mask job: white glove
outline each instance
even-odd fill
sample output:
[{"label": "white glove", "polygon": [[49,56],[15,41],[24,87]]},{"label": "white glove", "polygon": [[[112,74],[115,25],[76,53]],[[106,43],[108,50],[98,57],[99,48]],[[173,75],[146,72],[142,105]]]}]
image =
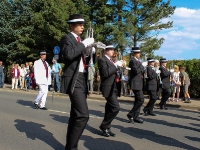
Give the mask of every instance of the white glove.
[{"label": "white glove", "polygon": [[85,47],[87,47],[91,46],[94,42],[94,38],[87,38],[81,42],[83,43]]},{"label": "white glove", "polygon": [[126,70],[131,70],[131,68],[127,67],[126,66]]},{"label": "white glove", "polygon": [[158,75],[161,71],[160,70],[156,70],[156,72]]},{"label": "white glove", "polygon": [[121,61],[118,61],[114,63],[116,65],[114,66],[122,67],[123,61],[124,60],[119,60]]},{"label": "white glove", "polygon": [[95,54],[96,50],[93,46],[92,49],[92,53]]}]

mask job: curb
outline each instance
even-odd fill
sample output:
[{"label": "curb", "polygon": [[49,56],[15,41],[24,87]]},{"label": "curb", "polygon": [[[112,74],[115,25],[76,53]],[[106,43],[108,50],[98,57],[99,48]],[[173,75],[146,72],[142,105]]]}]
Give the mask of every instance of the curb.
[{"label": "curb", "polygon": [[[166,106],[171,108],[186,109],[198,111],[200,111],[200,101],[198,100],[192,100],[192,102],[190,103],[184,103],[181,101],[177,103],[175,102],[171,103],[173,102],[167,102]],[[123,97],[119,97],[118,100],[120,102],[130,103],[132,105],[134,101],[134,97],[126,96],[128,97],[121,96]],[[86,98],[88,99],[95,100],[105,101],[106,102],[105,98],[101,95],[97,95],[93,94],[94,95],[90,95]],[[62,97],[69,98],[69,96],[67,94],[59,93],[54,92],[54,99],[56,95],[57,96]],[[8,91],[12,91],[9,85],[5,85],[5,86],[2,90],[2,91],[4,90]],[[39,91],[32,90],[26,93],[33,94],[35,94]],[[147,104],[149,100],[150,99],[146,98],[144,100],[143,106]],[[159,101],[161,100],[157,100],[155,104],[156,107],[159,107]],[[21,90],[13,90],[13,91],[18,92],[25,92],[27,91]],[[48,94],[48,96],[52,96],[52,91],[49,91]]]}]

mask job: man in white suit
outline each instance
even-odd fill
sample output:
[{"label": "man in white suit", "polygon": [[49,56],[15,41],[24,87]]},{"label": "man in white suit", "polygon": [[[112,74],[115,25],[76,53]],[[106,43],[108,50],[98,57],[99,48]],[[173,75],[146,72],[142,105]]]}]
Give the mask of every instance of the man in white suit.
[{"label": "man in white suit", "polygon": [[37,110],[39,108],[43,110],[47,110],[47,108],[45,106],[48,90],[48,85],[52,84],[51,83],[51,69],[48,63],[45,61],[46,57],[46,50],[45,52],[44,50],[40,52],[40,59],[35,61],[34,64],[34,72],[36,83],[39,87],[39,92],[35,100],[34,101],[34,105]]}]

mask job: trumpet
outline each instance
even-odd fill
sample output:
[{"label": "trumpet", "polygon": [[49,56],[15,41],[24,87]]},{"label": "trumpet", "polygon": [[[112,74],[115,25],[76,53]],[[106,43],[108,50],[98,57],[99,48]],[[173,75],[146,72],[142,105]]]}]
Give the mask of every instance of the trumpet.
[{"label": "trumpet", "polygon": [[[93,47],[88,47],[86,50],[86,55],[89,56],[90,56],[90,60],[89,64],[93,65],[94,64],[93,61],[93,51],[95,51],[95,48]],[[93,38],[93,28],[91,26],[91,21],[89,27],[87,30],[85,38]]]},{"label": "trumpet", "polygon": [[[101,49],[105,49],[106,45],[101,42],[97,41],[99,42],[94,42],[91,47],[86,48],[86,55],[89,56],[90,56],[90,60],[89,64],[93,65],[94,64],[93,60],[95,60],[93,58],[96,50],[94,49],[98,48]],[[93,38],[94,31],[92,27],[91,22],[90,23],[89,28],[87,30],[85,38]]]}]

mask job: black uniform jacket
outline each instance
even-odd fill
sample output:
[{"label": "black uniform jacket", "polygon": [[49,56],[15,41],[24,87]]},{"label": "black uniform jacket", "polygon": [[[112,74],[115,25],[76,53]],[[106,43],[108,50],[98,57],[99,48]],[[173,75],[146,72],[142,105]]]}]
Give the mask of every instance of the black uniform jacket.
[{"label": "black uniform jacket", "polygon": [[121,85],[120,83],[116,83],[117,70],[118,70],[114,64],[112,64],[110,60],[109,60],[104,54],[102,58],[98,60],[98,66],[101,79],[101,83],[100,88],[101,91],[103,96],[106,97],[108,97],[112,95],[116,87],[118,90],[118,96],[120,96],[119,92],[120,94]]},{"label": "black uniform jacket", "polygon": [[132,58],[129,63],[129,68],[131,68],[130,73],[130,89],[135,90],[142,90],[143,88],[143,78],[144,70],[145,70],[141,63],[139,62],[134,58]]},{"label": "black uniform jacket", "polygon": [[159,70],[161,71],[160,75],[162,83],[162,88],[165,89],[169,89],[170,87],[170,78],[171,72],[167,70],[167,69],[162,66],[160,66]]},{"label": "black uniform jacket", "polygon": [[152,66],[147,66],[146,70],[147,68],[147,74],[146,85],[146,89],[149,90],[153,91],[157,91],[157,75],[155,71],[155,69],[154,71]]},{"label": "black uniform jacket", "polygon": [[[64,62],[65,66],[64,66],[62,79],[61,86],[61,92],[64,93],[69,94],[70,92],[73,93],[76,81],[78,76],[79,70],[79,64],[83,53],[86,49],[83,43],[78,43],[76,39],[73,34],[69,33],[67,34],[61,38],[61,54],[64,60]],[[86,65],[88,62],[89,56],[86,60]]]}]

